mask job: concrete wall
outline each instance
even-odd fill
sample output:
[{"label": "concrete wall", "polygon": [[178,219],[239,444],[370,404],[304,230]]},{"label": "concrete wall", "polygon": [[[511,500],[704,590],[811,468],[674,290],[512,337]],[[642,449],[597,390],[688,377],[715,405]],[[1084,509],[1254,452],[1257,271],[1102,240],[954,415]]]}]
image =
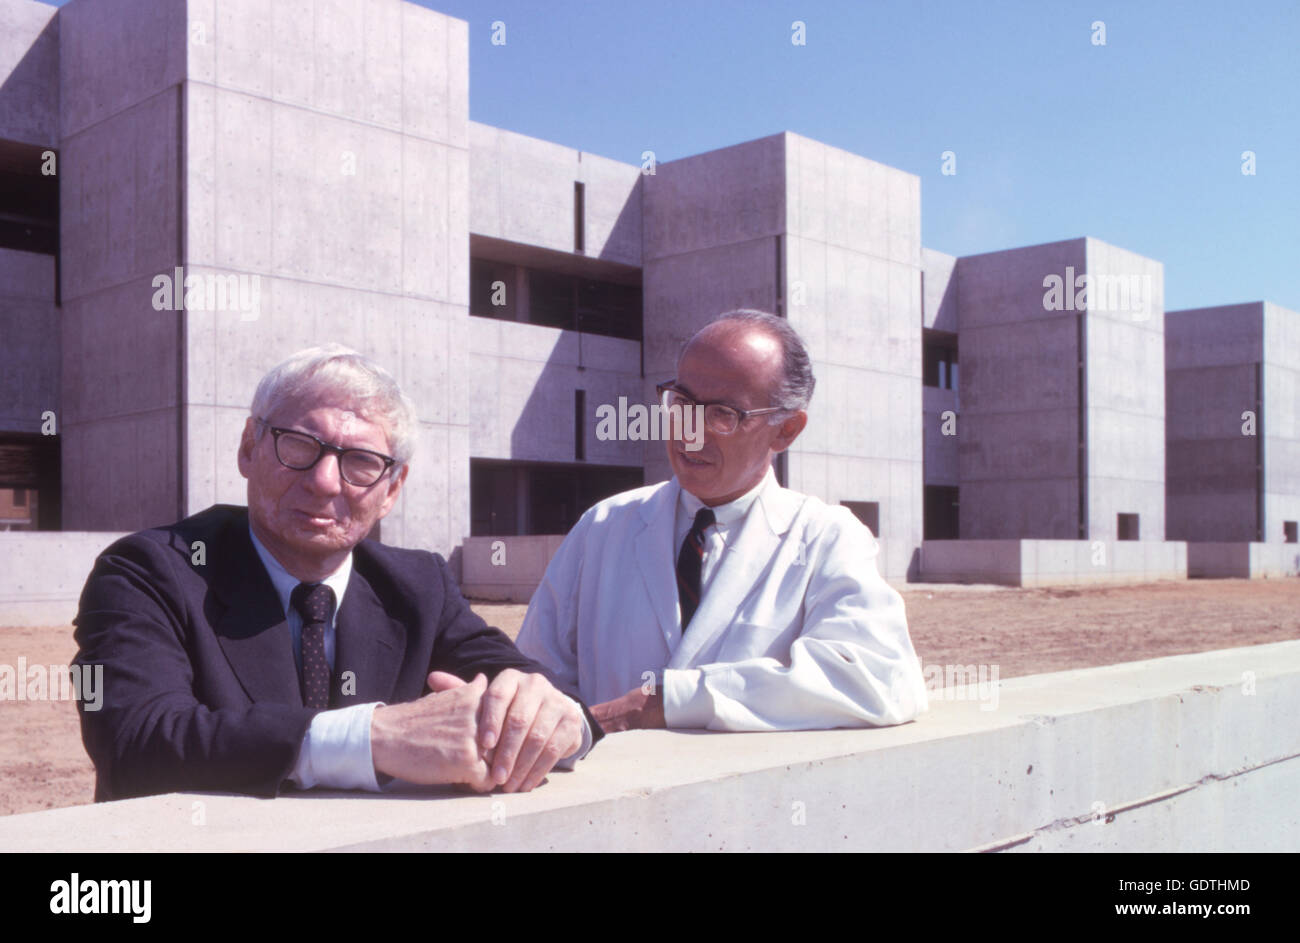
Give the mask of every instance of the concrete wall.
[{"label": "concrete wall", "polygon": [[105,548],[125,534],[109,532],[0,532],[0,560],[5,561],[0,571],[0,627],[69,625],[77,612],[81,592],[97,557]]},{"label": "concrete wall", "polygon": [[[195,273],[232,272],[259,279],[258,311],[186,312],[186,511],[193,512],[219,501],[243,502],[245,491],[233,459],[256,381],[272,364],[301,347],[332,340],[360,349],[391,370],[415,403],[420,421],[415,459],[400,502],[382,524],[385,542],[450,552],[468,530],[468,206],[469,176],[467,23],[397,0],[342,5],[316,0],[297,5],[201,0],[190,3],[185,118],[186,263]],[[192,41],[200,27],[206,41]]]},{"label": "concrete wall", "polygon": [[1273,542],[1188,542],[1188,576],[1194,578],[1279,578],[1300,576],[1300,544]]},{"label": "concrete wall", "polygon": [[154,311],[152,279],[182,263],[182,90],[187,56],[186,5],[166,0],[126,0],[108,5],[78,0],[59,10],[61,317],[63,527],[74,530],[131,530],[175,520],[184,511],[180,374],[185,352],[184,324],[175,311]]},{"label": "concrete wall", "polygon": [[961,413],[958,444],[961,491],[960,532],[963,539],[1074,539],[1080,537],[1080,462],[1079,311],[1046,308],[1044,278],[1053,274],[1065,278],[1067,266],[1082,276],[1086,265],[1086,240],[1078,239],[961,258],[955,267],[959,298]]},{"label": "concrete wall", "polygon": [[[1264,540],[1270,544],[1283,540],[1283,522],[1290,521],[1300,526],[1300,313],[1269,302],[1263,302],[1264,444]],[[1294,553],[1300,546],[1292,543],[1287,549]]]},{"label": "concrete wall", "polygon": [[1163,267],[1160,263],[1088,237],[1085,246],[1089,286],[1086,325],[1088,538],[1114,541],[1118,536],[1118,513],[1138,513],[1141,540],[1165,539],[1165,403]]},{"label": "concrete wall", "polygon": [[56,145],[59,140],[59,48],[57,8],[34,0],[7,0],[0,8],[0,138],[36,145]]},{"label": "concrete wall", "polygon": [[[1264,321],[1261,303],[1169,311],[1165,323],[1166,374],[1167,532],[1171,540],[1249,542],[1259,539],[1257,465],[1260,437],[1247,434],[1245,412],[1259,413],[1258,377],[1263,359]],[[1268,414],[1255,427],[1268,428]]]},{"label": "concrete wall", "polygon": [[0,334],[3,338],[4,355],[0,365],[0,431],[34,433],[41,431],[43,413],[49,410],[60,416],[60,309],[55,306],[55,256],[4,249],[0,249]]},{"label": "concrete wall", "polygon": [[589,257],[640,266],[642,229],[640,185],[641,168],[502,129],[470,121],[470,231],[475,234],[568,253],[574,252],[574,183],[584,183],[584,254]]},{"label": "concrete wall", "polygon": [[547,566],[563,541],[563,535],[538,535],[505,537],[466,537],[461,558],[462,573],[461,590],[465,596],[474,599],[520,603],[528,603],[544,575]]},{"label": "concrete wall", "polygon": [[585,425],[586,462],[598,464],[641,466],[647,451],[663,454],[660,442],[597,439],[596,409],[604,403],[617,407],[619,396],[626,397],[629,404],[642,402],[643,385],[640,373],[640,345],[635,341],[476,317],[470,319],[469,373],[471,377],[470,416],[472,457],[561,462],[575,462],[574,389],[584,389],[589,421]]},{"label": "concrete wall", "polygon": [[858,501],[880,502],[881,570],[892,579],[906,579],[923,532],[922,442],[916,431],[922,427],[920,184],[915,176],[801,136],[785,134],[785,313],[809,346],[817,383],[807,428],[789,452],[789,486],[831,502]]},{"label": "concrete wall", "polygon": [[1148,540],[1124,541],[1098,539],[1085,541],[1047,540],[926,540],[922,547],[920,567],[922,580],[933,582],[984,583],[1026,587],[1187,579],[1189,573],[1189,545],[1181,542]]},{"label": "concrete wall", "polygon": [[[385,797],[328,792],[266,800],[215,794],[177,794],[8,816],[0,819],[0,851],[308,851],[325,849],[387,851],[1205,851],[1299,851],[1300,727],[1284,721],[1300,712],[1300,643],[1295,641],[1005,680],[982,687],[943,687],[931,692],[931,709],[916,722],[892,728],[756,734],[638,731],[610,735],[571,773],[555,773],[545,785],[527,794],[468,796],[446,787],[413,787]],[[205,826],[192,825],[201,808]]]}]

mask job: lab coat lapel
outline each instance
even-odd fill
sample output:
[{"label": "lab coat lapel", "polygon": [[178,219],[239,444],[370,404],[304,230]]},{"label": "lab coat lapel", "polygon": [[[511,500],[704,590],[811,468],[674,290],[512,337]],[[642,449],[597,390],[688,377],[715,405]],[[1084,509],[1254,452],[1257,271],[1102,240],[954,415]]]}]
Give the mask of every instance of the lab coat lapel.
[{"label": "lab coat lapel", "polygon": [[[675,517],[680,487],[674,477],[640,507],[641,529],[635,538],[637,564],[666,644],[671,652],[678,634],[678,599],[675,568],[676,550],[673,545]],[[609,602],[609,608],[616,610],[626,604],[623,600]]]},{"label": "lab coat lapel", "polygon": [[756,499],[736,535],[722,551],[723,556],[697,611],[667,667],[673,669],[690,667],[697,656],[730,627],[740,606],[771,567],[777,550],[805,497],[781,488],[772,478]]}]

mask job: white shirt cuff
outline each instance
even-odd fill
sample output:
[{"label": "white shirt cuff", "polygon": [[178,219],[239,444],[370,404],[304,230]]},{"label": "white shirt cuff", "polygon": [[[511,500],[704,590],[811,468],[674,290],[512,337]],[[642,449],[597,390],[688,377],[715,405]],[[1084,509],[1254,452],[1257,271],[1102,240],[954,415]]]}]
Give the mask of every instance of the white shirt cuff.
[{"label": "white shirt cuff", "polygon": [[373,712],[380,702],[375,702],[321,712],[314,717],[304,738],[297,762],[288,779],[303,790],[315,787],[380,791],[373,763],[370,737]]},{"label": "white shirt cuff", "polygon": [[712,697],[704,682],[705,676],[701,669],[670,669],[664,671],[662,694],[666,728],[706,728],[715,715]]},{"label": "white shirt cuff", "polygon": [[569,698],[578,708],[581,716],[583,727],[582,742],[579,748],[569,756],[558,760],[555,764],[555,768],[569,770],[573,769],[577,761],[585,757],[593,745],[593,732],[585,714],[576,700]]}]

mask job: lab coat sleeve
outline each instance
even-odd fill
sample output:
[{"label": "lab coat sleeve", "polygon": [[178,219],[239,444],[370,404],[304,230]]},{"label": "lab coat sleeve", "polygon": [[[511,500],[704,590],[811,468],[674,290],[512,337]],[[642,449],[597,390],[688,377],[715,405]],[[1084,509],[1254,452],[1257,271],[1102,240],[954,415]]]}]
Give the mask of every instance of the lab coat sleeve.
[{"label": "lab coat sleeve", "polygon": [[908,635],[903,598],[880,577],[876,564],[878,546],[870,531],[846,510],[836,508],[806,549],[807,562],[812,568],[804,597],[802,630],[790,646],[788,659],[760,657],[664,672],[664,697],[667,726],[733,731],[761,731],[897,725],[913,719],[928,707],[920,666]]},{"label": "lab coat sleeve", "polygon": [[533,595],[515,645],[519,650],[551,671],[559,689],[576,698],[580,696],[577,652],[576,648],[578,599],[583,563],[583,545],[588,531],[590,511],[569,533],[548,565],[540,585]]}]

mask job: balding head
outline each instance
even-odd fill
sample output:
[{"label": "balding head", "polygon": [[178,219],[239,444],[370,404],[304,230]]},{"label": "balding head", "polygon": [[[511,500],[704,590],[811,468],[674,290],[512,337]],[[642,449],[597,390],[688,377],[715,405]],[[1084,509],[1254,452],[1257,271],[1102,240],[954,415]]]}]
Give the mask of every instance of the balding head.
[{"label": "balding head", "polygon": [[[723,354],[742,356],[747,350],[750,363],[768,368],[769,354],[777,359],[768,388],[771,405],[779,406],[788,413],[807,409],[815,386],[810,357],[801,337],[785,319],[755,309],[737,309],[723,314],[699,330],[682,349],[682,358],[689,347],[699,341]],[[774,415],[770,421],[780,421],[781,415]]]}]

